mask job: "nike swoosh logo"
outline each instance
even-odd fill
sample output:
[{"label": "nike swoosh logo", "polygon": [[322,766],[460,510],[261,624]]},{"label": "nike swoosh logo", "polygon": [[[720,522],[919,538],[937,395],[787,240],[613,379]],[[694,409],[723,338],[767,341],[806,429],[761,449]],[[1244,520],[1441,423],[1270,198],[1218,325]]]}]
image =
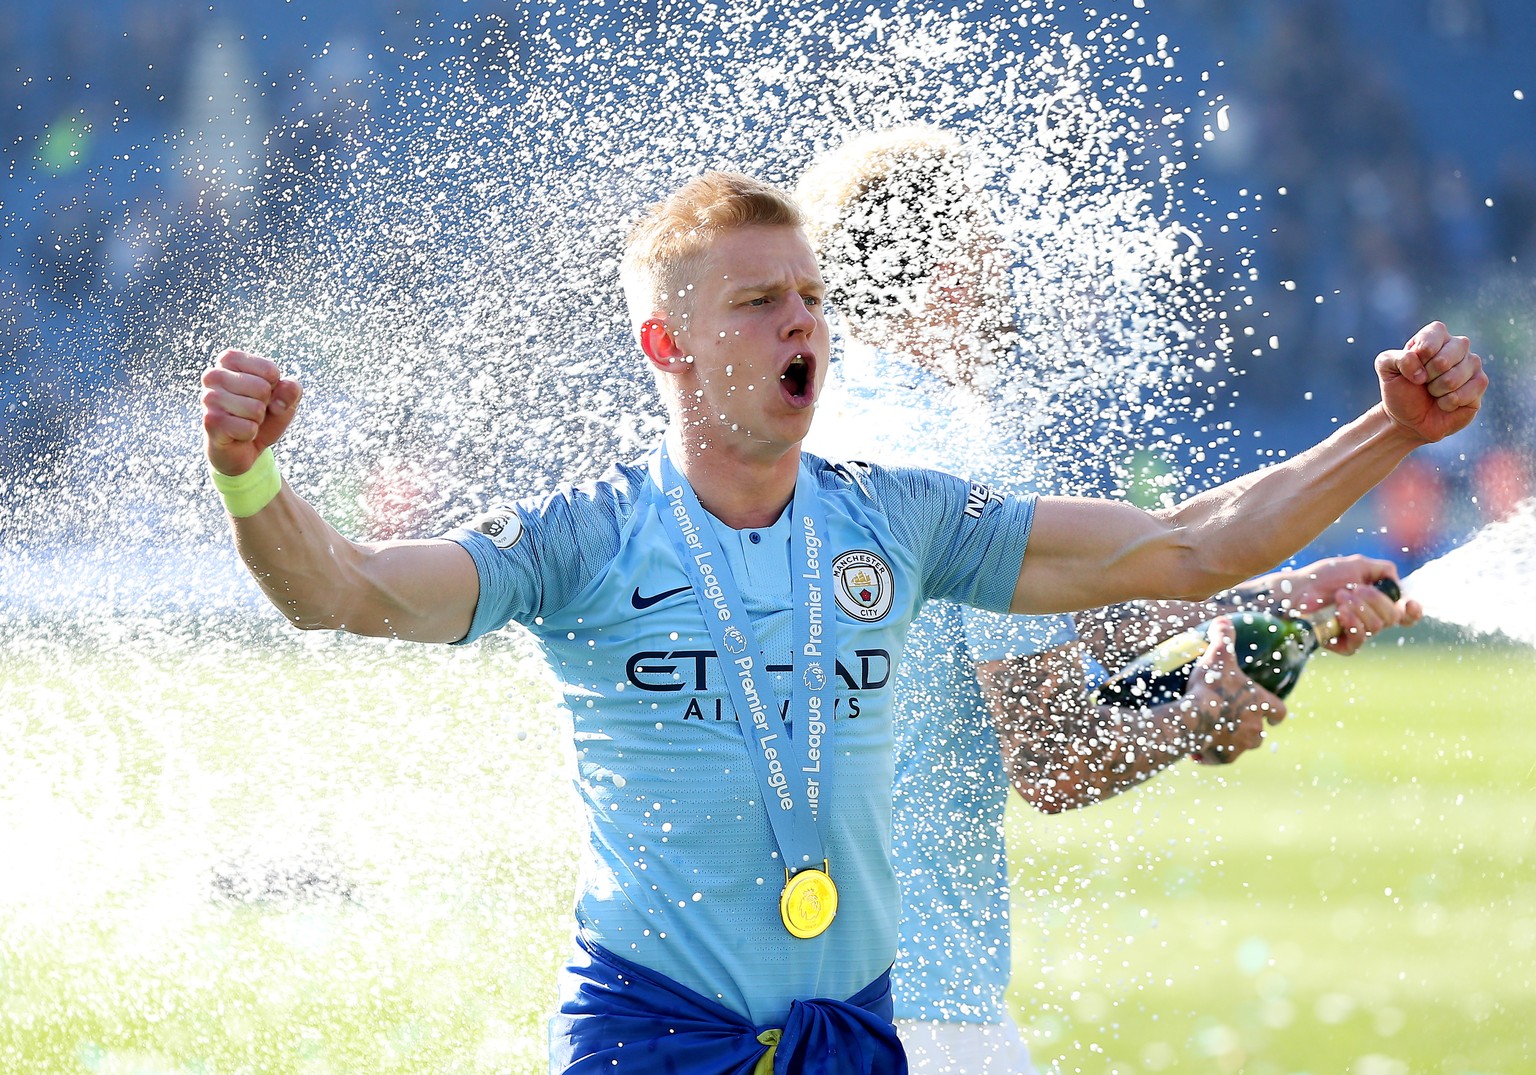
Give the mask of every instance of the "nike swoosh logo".
[{"label": "nike swoosh logo", "polygon": [[685,585],[650,596],[643,596],[637,587],[634,591],[631,598],[633,607],[639,610],[644,610],[675,595],[691,590],[691,585]]}]

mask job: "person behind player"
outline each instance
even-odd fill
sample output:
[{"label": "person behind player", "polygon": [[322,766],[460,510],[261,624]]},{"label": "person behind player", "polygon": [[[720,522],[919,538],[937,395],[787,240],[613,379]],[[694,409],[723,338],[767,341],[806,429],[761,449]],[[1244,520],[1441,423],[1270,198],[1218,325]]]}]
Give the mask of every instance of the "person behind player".
[{"label": "person behind player", "polygon": [[[1188,700],[1143,711],[1091,705],[1088,698],[1083,645],[1069,616],[1007,617],[935,600],[913,622],[895,683],[896,759],[893,858],[903,893],[901,944],[891,980],[897,1024],[914,1072],[1031,1072],[1028,1049],[1004,1002],[1010,975],[1010,876],[1004,836],[1004,813],[1010,781],[1030,804],[1046,813],[1091,804],[1131,788],[1190,754],[1230,761],[1262,740],[1264,726],[1285,719],[1285,703],[1241,673],[1191,680]],[[961,140],[937,127],[916,125],[860,135],[816,158],[796,188],[844,335],[834,422],[823,416],[806,445],[823,456],[871,458],[885,464],[925,465],[975,476],[991,463],[990,484],[1023,492],[1028,459],[1012,444],[975,444],[993,409],[978,384],[1017,343],[1012,303],[996,253],[1003,247]],[[1185,627],[1242,607],[1312,608],[1335,601],[1345,632],[1334,648],[1349,653],[1386,626],[1413,623],[1422,613],[1416,601],[1395,602],[1368,584],[1397,573],[1390,562],[1349,556],[1271,574],[1205,603],[1143,603],[1090,613],[1085,632],[1096,641],[1095,660],[1112,663]],[[1197,730],[1193,714],[1214,709],[1223,717]]]},{"label": "person behind player", "polygon": [[[805,1072],[823,1075],[905,1071],[905,1058],[892,1026],[888,968],[896,952],[898,892],[888,856],[891,774],[890,670],[900,662],[905,627],[925,600],[944,597],[996,611],[1055,612],[1141,597],[1196,597],[1233,584],[1306,543],[1414,449],[1470,423],[1487,385],[1478,356],[1437,322],[1377,361],[1384,402],[1311,451],[1156,513],[1096,500],[979,496],[970,482],[934,471],[831,464],[801,451],[830,359],[821,275],[794,203],[779,190],[737,173],[709,173],[685,184],[639,221],[627,246],[621,275],[638,342],[669,414],[667,433],[646,460],[615,466],[597,481],[514,502],[438,539],[359,543],[344,538],[279,477],[271,448],[293,420],[302,390],[272,359],[229,349],[203,374],[205,447],[242,558],[267,596],[294,625],[423,642],[466,643],[516,620],[534,635],[561,684],[571,717],[588,850],[576,906],[577,951],[564,973],[551,1065],[566,1072]],[[1216,651],[1205,664],[1217,676],[1231,656]]]}]

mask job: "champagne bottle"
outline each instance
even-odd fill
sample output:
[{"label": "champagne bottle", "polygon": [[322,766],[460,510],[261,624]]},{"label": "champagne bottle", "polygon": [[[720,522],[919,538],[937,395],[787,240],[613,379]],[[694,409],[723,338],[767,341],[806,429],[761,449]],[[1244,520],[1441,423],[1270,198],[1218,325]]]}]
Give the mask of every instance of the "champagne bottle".
[{"label": "champagne bottle", "polygon": [[[1234,651],[1243,671],[1262,686],[1283,699],[1294,687],[1309,657],[1317,648],[1338,636],[1342,629],[1335,613],[1324,609],[1314,621],[1297,615],[1245,611],[1230,615],[1235,634]],[[1208,646],[1212,620],[1169,638],[1134,660],[1105,682],[1090,697],[1095,704],[1129,707],[1152,707],[1176,700],[1184,695],[1193,666]],[[1373,585],[1395,601],[1402,597],[1395,579],[1382,578]]]}]

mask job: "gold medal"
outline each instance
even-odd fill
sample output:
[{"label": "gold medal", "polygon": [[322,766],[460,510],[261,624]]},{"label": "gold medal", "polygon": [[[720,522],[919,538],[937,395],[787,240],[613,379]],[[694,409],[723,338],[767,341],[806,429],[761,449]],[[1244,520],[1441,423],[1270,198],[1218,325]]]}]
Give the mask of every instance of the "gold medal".
[{"label": "gold medal", "polygon": [[822,869],[810,868],[803,869],[791,875],[786,869],[786,883],[780,897],[781,918],[787,930],[796,937],[807,938],[818,936],[826,930],[835,916],[838,905],[838,893],[824,862]]}]

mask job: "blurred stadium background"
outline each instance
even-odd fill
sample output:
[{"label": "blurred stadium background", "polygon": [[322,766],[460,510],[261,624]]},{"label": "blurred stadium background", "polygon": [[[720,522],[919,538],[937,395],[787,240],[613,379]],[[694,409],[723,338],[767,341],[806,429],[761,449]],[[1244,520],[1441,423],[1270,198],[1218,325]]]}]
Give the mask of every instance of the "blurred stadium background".
[{"label": "blurred stadium background", "polygon": [[[1177,44],[1190,108],[1220,100],[1222,133],[1193,164],[1216,212],[1197,227],[1208,249],[1252,276],[1226,315],[1238,342],[1237,462],[1245,466],[1306,445],[1370,400],[1362,369],[1375,350],[1437,315],[1476,337],[1500,384],[1477,434],[1405,468],[1313,551],[1373,548],[1414,567],[1529,496],[1536,432],[1525,416],[1536,410],[1536,273],[1536,10],[1523,0],[1136,0],[1141,25]],[[459,50],[492,66],[541,59],[478,29],[454,46],[454,24],[495,16],[598,34],[700,13],[699,5],[644,2],[575,5],[463,3],[99,0],[62,4],[0,4],[0,142],[8,148],[0,191],[0,480],[13,488],[53,480],[50,464],[112,389],[127,384],[149,358],[132,344],[158,333],[176,339],[221,268],[255,237],[304,227],[305,191],[337,181],[343,162],[383,135],[370,121],[370,104],[435,78],[434,56]],[[243,192],[210,194],[210,163],[243,177]],[[1030,6],[979,0],[965,9],[981,16]]]}]

